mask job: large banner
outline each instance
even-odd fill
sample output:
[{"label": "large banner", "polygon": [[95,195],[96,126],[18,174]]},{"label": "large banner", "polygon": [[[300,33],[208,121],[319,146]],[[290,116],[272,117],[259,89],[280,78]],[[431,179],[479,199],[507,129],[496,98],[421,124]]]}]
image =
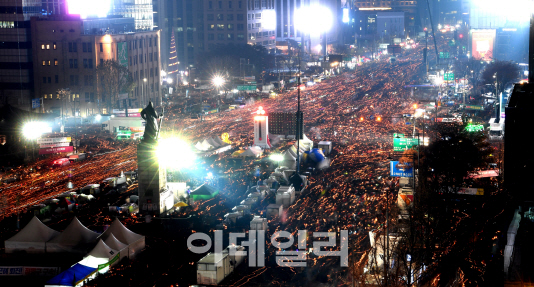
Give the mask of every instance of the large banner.
[{"label": "large banner", "polygon": [[496,30],[492,29],[487,30],[471,30],[472,42],[472,57],[477,60],[489,61],[493,59],[493,53],[494,45],[496,34]]},{"label": "large banner", "polygon": [[68,146],[66,147],[62,147],[46,148],[42,148],[39,150],[39,154],[41,155],[46,154],[60,153],[67,152],[72,152],[73,150],[73,146]]},{"label": "large banner", "polygon": [[117,43],[117,57],[119,64],[127,67],[128,65],[128,47],[127,42],[121,42]]},{"label": "large banner", "polygon": [[37,143],[40,144],[57,143],[67,142],[71,142],[71,137],[60,137],[58,138],[42,138],[37,140]]}]

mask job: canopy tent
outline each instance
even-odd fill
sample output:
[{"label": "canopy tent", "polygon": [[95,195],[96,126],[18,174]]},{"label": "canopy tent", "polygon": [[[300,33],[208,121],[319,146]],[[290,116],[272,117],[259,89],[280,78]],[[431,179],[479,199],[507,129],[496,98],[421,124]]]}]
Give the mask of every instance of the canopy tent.
[{"label": "canopy tent", "polygon": [[258,147],[250,147],[247,149],[242,153],[238,156],[245,157],[258,157],[264,152]]},{"label": "canopy tent", "polygon": [[211,138],[207,138],[207,142],[212,146],[215,147],[219,147],[222,145],[217,142],[217,141],[210,137]]},{"label": "canopy tent", "polygon": [[121,242],[112,234],[103,242],[106,244],[106,245],[115,250],[118,250],[120,254],[120,256],[119,260],[121,260],[125,257],[128,256],[128,245]]},{"label": "canopy tent", "polygon": [[203,151],[204,149],[204,147],[200,141],[196,143],[195,146],[196,149],[199,150]]},{"label": "canopy tent", "polygon": [[216,136],[212,138],[214,139],[213,140],[221,146],[224,146],[229,144],[225,142],[220,138]]},{"label": "canopy tent", "polygon": [[107,230],[99,237],[105,241],[112,235],[122,243],[128,245],[128,257],[131,259],[135,258],[138,252],[139,252],[145,248],[145,236],[137,234],[133,232],[128,229],[116,218]]},{"label": "canopy tent", "polygon": [[208,139],[204,139],[202,143],[203,150],[208,150],[213,148],[213,146],[206,140]]},{"label": "canopy tent", "polygon": [[33,217],[31,221],[21,230],[15,235],[9,239],[5,240],[5,252],[8,253],[20,252],[33,253],[46,253],[46,242],[54,238],[61,233],[50,228],[41,222],[37,217]]},{"label": "canopy tent", "polygon": [[242,156],[240,155],[246,151],[244,150],[237,150],[236,152],[232,153],[232,157],[237,157]]},{"label": "canopy tent", "polygon": [[83,260],[78,263],[92,268],[97,268],[99,273],[105,273],[109,270],[109,266],[118,262],[120,257],[119,251],[112,248],[105,244],[101,238],[96,246],[89,252],[87,256],[85,256]]},{"label": "canopy tent", "polygon": [[74,218],[64,231],[56,237],[46,243],[46,252],[50,253],[67,252],[82,253],[86,253],[89,248],[94,245],[97,239],[100,234],[96,232],[90,230],[86,227],[75,217]]},{"label": "canopy tent", "polygon": [[210,199],[216,196],[219,192],[218,190],[217,190],[213,187],[206,184],[204,184],[193,190],[190,194],[190,198],[194,200],[194,201],[199,200],[205,200]]},{"label": "canopy tent", "polygon": [[72,286],[76,286],[88,277],[89,277],[95,274],[97,270],[97,268],[88,267],[81,264],[77,263],[70,268],[51,279],[46,283],[45,287],[57,287]]}]

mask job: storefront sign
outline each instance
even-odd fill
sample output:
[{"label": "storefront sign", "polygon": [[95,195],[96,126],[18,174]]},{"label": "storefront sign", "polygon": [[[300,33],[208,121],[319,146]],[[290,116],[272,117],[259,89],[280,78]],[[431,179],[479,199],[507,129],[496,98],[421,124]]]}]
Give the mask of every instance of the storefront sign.
[{"label": "storefront sign", "polygon": [[57,153],[72,152],[73,150],[73,146],[68,146],[66,147],[61,147],[47,148],[43,148],[39,150],[39,154],[41,155],[46,154],[52,154]]}]

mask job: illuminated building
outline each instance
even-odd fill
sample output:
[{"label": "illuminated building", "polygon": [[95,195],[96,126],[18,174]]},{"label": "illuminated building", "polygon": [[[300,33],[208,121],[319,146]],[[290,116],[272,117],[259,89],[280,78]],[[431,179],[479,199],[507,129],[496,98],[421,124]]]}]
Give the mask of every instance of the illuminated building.
[{"label": "illuminated building", "polygon": [[122,16],[126,18],[135,18],[135,29],[139,31],[139,30],[148,31],[152,31],[154,26],[153,17],[154,12],[152,2],[152,0],[113,0],[109,14],[110,15],[118,15]]},{"label": "illuminated building", "polygon": [[254,146],[258,146],[262,148],[271,148],[269,137],[268,122],[268,117],[262,107],[260,106],[258,110],[254,116]]},{"label": "illuminated building", "polygon": [[25,109],[30,109],[33,87],[33,79],[32,75],[33,71],[31,55],[30,17],[40,15],[42,7],[40,2],[30,2],[19,0],[4,2],[1,7],[0,20],[0,87],[1,92],[0,97],[2,104],[7,102],[14,106]]},{"label": "illuminated building", "polygon": [[[85,25],[78,15],[61,15],[53,17],[31,19],[33,52],[34,88],[34,98],[43,98],[45,111],[72,116],[76,112],[81,116],[111,113],[106,100],[98,96],[96,70],[99,64],[106,60],[115,60],[128,67],[136,86],[128,96],[120,96],[114,99],[114,108],[130,107],[135,108],[143,107],[150,99],[159,106],[161,96],[159,74],[161,70],[160,55],[159,31],[149,31],[125,33],[113,33],[107,30],[107,34],[98,29],[84,29]],[[70,97],[65,99],[57,93],[59,89],[70,89]]]},{"label": "illuminated building", "polygon": [[251,45],[261,45],[270,50],[275,48],[276,44],[276,13],[274,7],[274,0],[270,0],[268,1],[247,1],[247,43]]}]

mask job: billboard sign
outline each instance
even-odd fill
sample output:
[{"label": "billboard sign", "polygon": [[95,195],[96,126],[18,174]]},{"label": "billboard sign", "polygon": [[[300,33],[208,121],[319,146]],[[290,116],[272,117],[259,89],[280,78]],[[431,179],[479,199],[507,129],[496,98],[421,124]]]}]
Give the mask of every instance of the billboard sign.
[{"label": "billboard sign", "polygon": [[471,30],[472,44],[472,57],[477,60],[490,61],[493,57],[493,53],[494,45],[496,34],[496,30],[492,29],[486,30]]},{"label": "billboard sign", "polygon": [[39,155],[48,154],[60,153],[67,152],[72,152],[73,150],[73,146],[69,146],[65,147],[61,147],[45,148],[41,148],[39,151]]},{"label": "billboard sign", "polygon": [[59,143],[44,143],[40,144],[40,148],[45,148],[58,147],[62,147],[69,146],[70,144],[70,142],[63,142]]},{"label": "billboard sign", "polygon": [[127,67],[128,65],[128,47],[127,42],[121,42],[117,43],[117,57],[119,64]]},{"label": "billboard sign", "polygon": [[403,138],[405,137],[398,138],[394,137],[396,138],[393,138],[393,143],[394,151],[403,151],[411,148],[418,145],[419,144],[418,139],[412,138]]},{"label": "billboard sign", "polygon": [[68,142],[72,142],[71,137],[59,137],[57,138],[42,138],[37,140],[37,143],[40,144],[57,143]]},{"label": "billboard sign", "polygon": [[[114,114],[116,114],[125,113],[125,109],[113,109],[112,112]],[[128,113],[139,113],[143,110],[140,108],[136,109],[128,109]]]},{"label": "billboard sign", "polygon": [[399,161],[390,161],[390,176],[395,177],[413,177],[414,173],[413,172],[413,167],[411,163],[400,164]]},{"label": "billboard sign", "polygon": [[461,105],[464,109],[479,110],[484,110],[484,107],[479,105]]},{"label": "billboard sign", "polygon": [[458,194],[473,195],[484,195],[484,189],[482,188],[460,188],[458,192]]},{"label": "billboard sign", "polygon": [[493,170],[489,170],[479,171],[469,174],[469,177],[472,178],[479,178],[490,177],[494,177],[499,176],[499,170],[497,169]]}]

